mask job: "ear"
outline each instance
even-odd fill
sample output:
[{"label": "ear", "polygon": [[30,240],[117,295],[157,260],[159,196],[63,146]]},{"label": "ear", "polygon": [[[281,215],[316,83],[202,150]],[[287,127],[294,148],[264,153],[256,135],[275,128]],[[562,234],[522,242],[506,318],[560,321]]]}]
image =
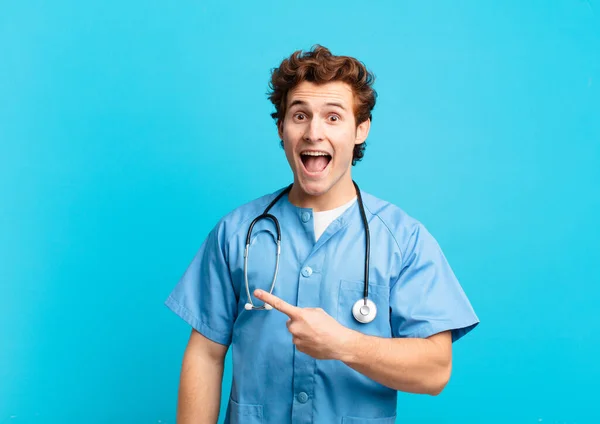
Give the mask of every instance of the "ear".
[{"label": "ear", "polygon": [[283,120],[279,120],[279,122],[277,124],[278,131],[278,135],[281,141],[282,139],[283,141]]},{"label": "ear", "polygon": [[356,134],[355,145],[361,144],[365,142],[368,136],[370,130],[370,126],[371,122],[369,118],[360,124],[359,124],[356,130]]}]

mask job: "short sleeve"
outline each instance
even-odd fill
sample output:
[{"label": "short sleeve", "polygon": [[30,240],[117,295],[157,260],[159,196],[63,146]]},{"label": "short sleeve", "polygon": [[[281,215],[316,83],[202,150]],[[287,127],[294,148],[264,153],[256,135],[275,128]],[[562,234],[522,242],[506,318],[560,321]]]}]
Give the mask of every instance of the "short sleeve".
[{"label": "short sleeve", "polygon": [[471,305],[435,239],[421,224],[417,224],[410,238],[403,257],[403,263],[400,275],[390,291],[390,299],[392,334],[395,337],[425,338],[441,332],[451,330],[453,342],[465,335],[477,325],[479,321]]},{"label": "short sleeve", "polygon": [[236,307],[237,302],[223,248],[224,241],[220,240],[218,228],[217,226],[208,236],[194,257],[191,263],[165,302],[167,306],[200,333],[212,341],[228,346],[231,342],[233,323],[235,319]]}]

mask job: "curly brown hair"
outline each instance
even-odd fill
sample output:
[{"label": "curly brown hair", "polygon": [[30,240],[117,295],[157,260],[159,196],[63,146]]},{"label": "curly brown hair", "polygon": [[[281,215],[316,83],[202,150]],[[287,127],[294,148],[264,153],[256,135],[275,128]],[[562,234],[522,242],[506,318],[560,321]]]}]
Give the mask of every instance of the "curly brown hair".
[{"label": "curly brown hair", "polygon": [[[375,106],[377,94],[372,86],[376,77],[366,67],[363,63],[352,57],[344,56],[335,56],[325,47],[316,44],[310,51],[304,52],[300,50],[294,52],[290,57],[283,60],[278,68],[274,68],[271,72],[271,78],[268,95],[276,110],[271,115],[278,126],[283,122],[286,113],[287,95],[295,86],[304,81],[322,84],[334,81],[343,81],[351,86],[354,96],[354,114],[357,126],[368,119],[372,119],[372,110]],[[366,142],[354,146],[352,165],[354,165],[363,158]]]}]

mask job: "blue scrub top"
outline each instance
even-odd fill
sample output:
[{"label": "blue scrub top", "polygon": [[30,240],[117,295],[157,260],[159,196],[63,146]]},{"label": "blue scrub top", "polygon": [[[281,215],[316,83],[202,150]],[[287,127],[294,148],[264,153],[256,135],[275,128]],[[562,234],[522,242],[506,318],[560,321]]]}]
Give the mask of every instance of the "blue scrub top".
[{"label": "blue scrub top", "polygon": [[[232,345],[233,379],[225,423],[238,424],[372,423],[386,424],[395,422],[397,392],[370,379],[337,360],[317,360],[295,349],[286,326],[287,316],[276,310],[267,311],[245,310],[247,299],[244,280],[244,252],[248,227],[280,191],[241,206],[223,218],[208,235],[187,270],[166,301],[166,305],[204,336],[222,345]],[[422,225],[396,206],[361,191],[371,236],[369,286],[369,298],[377,304],[378,314],[372,323],[360,324],[352,316],[352,306],[363,294],[365,248],[365,233],[357,202],[332,223],[315,243],[312,209],[293,206],[285,194],[269,211],[278,218],[281,228],[281,252],[278,278],[273,293],[289,303],[301,307],[320,307],[346,327],[372,336],[424,338],[451,329],[454,342],[477,325],[478,319],[436,241]],[[275,268],[276,250],[276,230],[271,220],[262,220],[254,226],[248,262],[250,293],[256,288],[269,289]],[[255,297],[254,304],[263,305]]]}]

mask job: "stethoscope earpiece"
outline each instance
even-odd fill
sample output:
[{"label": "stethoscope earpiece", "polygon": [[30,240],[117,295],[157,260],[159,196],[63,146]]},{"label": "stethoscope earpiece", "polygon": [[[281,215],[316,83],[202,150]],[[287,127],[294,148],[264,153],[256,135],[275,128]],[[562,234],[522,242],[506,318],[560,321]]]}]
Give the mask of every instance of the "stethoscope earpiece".
[{"label": "stethoscope earpiece", "polygon": [[254,304],[248,303],[246,303],[244,307],[245,307],[246,310],[250,310],[254,309],[259,310],[265,309],[263,310],[271,310],[274,308],[270,305],[265,303],[264,306],[260,307],[256,307],[252,305]]}]

